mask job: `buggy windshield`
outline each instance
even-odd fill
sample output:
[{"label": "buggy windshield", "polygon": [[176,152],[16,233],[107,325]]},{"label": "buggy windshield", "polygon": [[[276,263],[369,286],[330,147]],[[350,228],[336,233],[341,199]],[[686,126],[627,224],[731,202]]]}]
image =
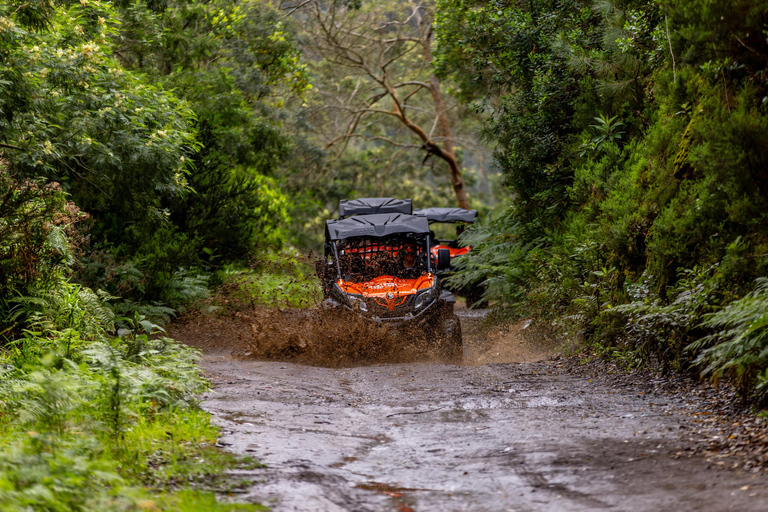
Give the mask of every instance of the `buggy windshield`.
[{"label": "buggy windshield", "polygon": [[348,282],[359,283],[366,282],[381,276],[391,276],[409,279],[414,279],[427,273],[428,269],[427,260],[427,237],[413,237],[391,236],[374,238],[362,237],[354,237],[338,241],[336,247],[340,272],[343,279]]}]

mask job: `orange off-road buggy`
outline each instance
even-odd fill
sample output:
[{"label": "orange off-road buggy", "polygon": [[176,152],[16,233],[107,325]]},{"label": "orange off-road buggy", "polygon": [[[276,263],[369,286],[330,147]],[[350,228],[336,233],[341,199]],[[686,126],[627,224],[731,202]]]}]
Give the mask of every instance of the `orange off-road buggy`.
[{"label": "orange off-road buggy", "polygon": [[[461,258],[470,254],[472,248],[468,246],[460,246],[457,239],[458,235],[463,231],[466,226],[475,222],[477,218],[477,211],[459,208],[441,207],[431,207],[433,208],[417,209],[413,214],[427,219],[432,228],[436,224],[448,224],[456,226],[456,237],[435,239],[431,249],[435,257],[440,250],[448,250],[450,255],[450,267],[440,273],[444,277],[456,270],[456,262]],[[458,289],[452,289],[456,294],[466,298],[468,307],[486,307],[487,304],[483,297],[484,287],[482,283],[475,283]]]},{"label": "orange off-road buggy", "polygon": [[[437,223],[455,224],[457,227],[457,231],[462,230],[465,225],[474,223],[477,217],[477,211],[457,208],[432,207],[434,208],[417,209],[413,214],[417,216],[426,217],[430,224]],[[434,240],[431,249],[435,257],[440,249],[448,249],[452,264],[450,270],[454,270],[453,265],[454,258],[466,255],[471,252],[471,247],[467,246],[463,247],[459,246],[456,238]]]},{"label": "orange off-road buggy", "polygon": [[450,360],[460,360],[462,353],[461,329],[459,320],[453,311],[455,299],[452,293],[441,288],[437,270],[448,268],[450,260],[448,251],[439,251],[436,257],[432,257],[429,224],[426,218],[410,215],[410,200],[393,200],[389,198],[374,198],[343,202],[340,207],[340,219],[326,221],[325,260],[318,269],[324,286],[324,308],[342,308],[373,322],[387,323],[396,331],[412,334],[419,332],[425,334],[424,339],[438,349],[441,356]]}]

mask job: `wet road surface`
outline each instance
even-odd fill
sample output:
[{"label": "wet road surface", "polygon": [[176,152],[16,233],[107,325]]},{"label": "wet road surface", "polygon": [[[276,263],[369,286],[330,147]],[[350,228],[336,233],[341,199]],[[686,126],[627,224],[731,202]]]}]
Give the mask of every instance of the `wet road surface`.
[{"label": "wet road surface", "polygon": [[400,364],[334,369],[279,362],[239,361],[222,352],[207,354],[203,365],[214,386],[203,404],[222,428],[221,444],[227,449],[259,459],[266,468],[235,472],[254,483],[238,500],[264,503],[277,511],[394,511],[398,512],[501,511],[755,511],[768,510],[768,480],[764,474],[713,468],[703,457],[678,457],[685,449],[681,399],[612,388],[603,382],[570,374],[554,361],[463,366],[425,363]]}]

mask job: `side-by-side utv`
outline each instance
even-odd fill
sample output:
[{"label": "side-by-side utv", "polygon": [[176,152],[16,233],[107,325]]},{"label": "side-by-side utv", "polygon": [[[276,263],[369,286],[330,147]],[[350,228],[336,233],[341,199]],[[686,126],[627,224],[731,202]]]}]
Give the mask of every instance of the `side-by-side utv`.
[{"label": "side-by-side utv", "polygon": [[458,233],[467,225],[474,223],[477,217],[477,211],[459,208],[433,207],[434,208],[417,209],[413,215],[425,217],[430,224],[436,223],[451,224],[455,225],[457,229],[456,237],[434,240],[432,250],[435,255],[441,249],[448,249],[452,263],[454,258],[465,255],[470,253],[471,247],[460,247],[457,241]]},{"label": "side-by-side utv", "polygon": [[459,320],[453,311],[455,299],[452,293],[441,288],[437,270],[446,269],[451,264],[448,250],[438,251],[434,257],[427,218],[403,213],[357,214],[344,218],[326,221],[325,240],[325,261],[321,263],[318,273],[323,281],[324,293],[323,308],[342,308],[369,321],[390,324],[393,329],[424,333],[426,342],[433,344],[444,359],[460,360],[462,353],[461,329]]},{"label": "side-by-side utv", "polygon": [[[470,246],[460,246],[457,239],[466,226],[474,223],[477,218],[477,211],[459,208],[443,207],[434,207],[415,210],[413,214],[427,219],[431,227],[435,228],[435,224],[455,225],[456,236],[452,237],[436,239],[430,250],[436,255],[441,250],[449,250],[451,263],[447,269],[441,272],[441,275],[446,275],[455,270],[456,258],[465,257],[472,252]],[[481,283],[476,283],[453,291],[458,295],[466,298],[469,307],[486,307],[486,302],[483,298],[484,289]]]}]

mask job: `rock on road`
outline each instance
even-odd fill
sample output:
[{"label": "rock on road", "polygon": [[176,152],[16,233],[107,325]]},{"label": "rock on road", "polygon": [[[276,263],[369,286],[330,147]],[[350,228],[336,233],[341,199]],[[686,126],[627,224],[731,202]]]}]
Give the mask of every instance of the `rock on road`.
[{"label": "rock on road", "polygon": [[256,457],[266,468],[235,472],[254,482],[240,500],[264,503],[276,511],[393,511],[397,512],[502,511],[768,511],[768,480],[764,474],[711,468],[703,457],[675,457],[685,445],[678,404],[665,395],[643,394],[566,372],[553,361],[466,366],[420,363],[334,369],[277,362],[239,361],[220,353],[205,356],[204,369],[215,386],[202,403],[222,428],[221,443],[232,451]]}]

